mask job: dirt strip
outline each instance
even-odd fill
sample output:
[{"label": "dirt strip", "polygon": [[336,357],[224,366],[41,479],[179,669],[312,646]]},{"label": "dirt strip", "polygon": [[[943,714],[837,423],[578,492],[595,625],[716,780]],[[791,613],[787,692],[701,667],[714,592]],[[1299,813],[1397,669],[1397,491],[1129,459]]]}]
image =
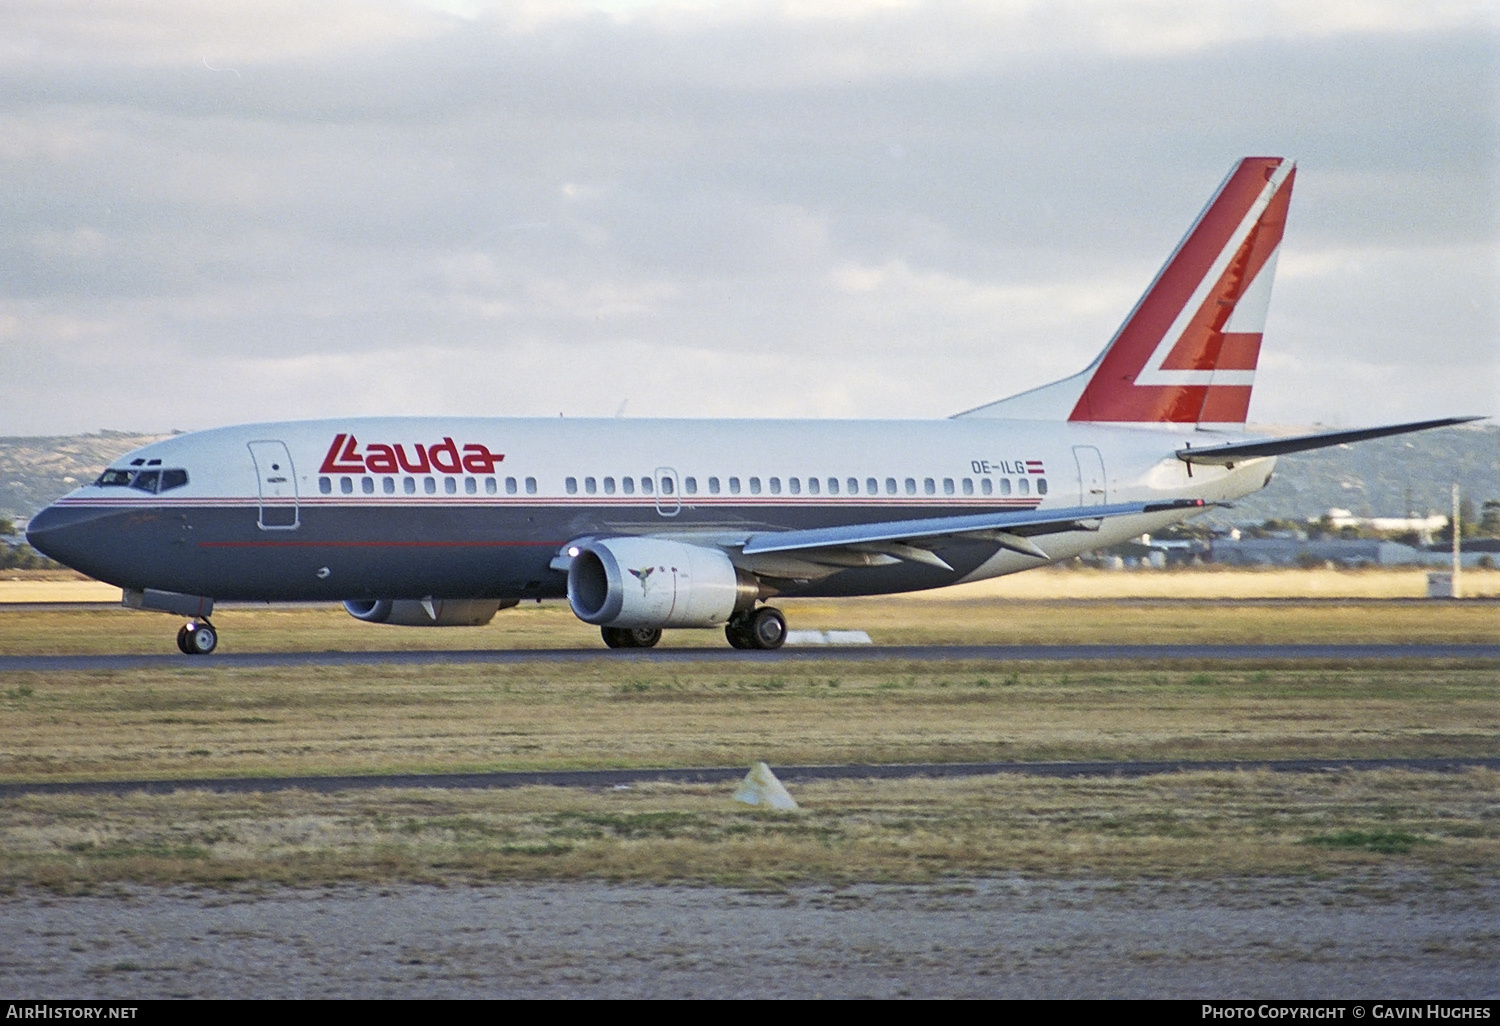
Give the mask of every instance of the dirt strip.
[{"label": "dirt strip", "polygon": [[[292,790],[328,793],[347,790],[388,788],[499,789],[533,786],[604,788],[651,782],[682,783],[715,783],[739,779],[747,770],[743,767],[702,767],[474,773],[261,777],[94,781],[55,781],[0,784],[0,800],[27,794],[164,794],[187,790],[204,790],[219,793],[257,793]],[[794,782],[822,779],[892,779],[957,777],[1007,774],[1046,777],[1106,776],[1132,778],[1170,773],[1214,771],[1258,771],[1312,773],[1398,769],[1419,772],[1459,772],[1472,768],[1500,769],[1500,757],[1472,758],[1313,759],[1249,761],[1112,761],[1034,763],[1024,762],[795,766],[776,767],[775,772],[783,781]]]}]

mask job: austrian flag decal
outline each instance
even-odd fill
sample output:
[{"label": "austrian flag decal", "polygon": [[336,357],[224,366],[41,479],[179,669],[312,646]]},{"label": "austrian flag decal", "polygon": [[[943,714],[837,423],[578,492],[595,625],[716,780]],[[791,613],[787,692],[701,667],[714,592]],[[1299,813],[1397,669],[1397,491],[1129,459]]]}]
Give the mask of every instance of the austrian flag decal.
[{"label": "austrian flag decal", "polygon": [[403,472],[417,474],[437,473],[454,474],[466,472],[476,474],[492,474],[505,455],[489,451],[483,444],[464,444],[461,449],[451,437],[444,437],[441,442],[427,446],[412,443],[410,456],[405,444],[372,443],[365,446],[362,454],[356,436],[339,433],[332,442],[319,472],[326,474],[391,474]]}]

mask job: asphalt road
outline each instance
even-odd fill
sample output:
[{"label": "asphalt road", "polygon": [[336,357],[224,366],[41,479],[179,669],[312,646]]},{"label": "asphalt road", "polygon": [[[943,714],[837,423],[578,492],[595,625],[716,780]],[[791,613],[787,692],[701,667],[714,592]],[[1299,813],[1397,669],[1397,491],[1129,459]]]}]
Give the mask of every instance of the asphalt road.
[{"label": "asphalt road", "polygon": [[[205,790],[220,793],[257,793],[296,789],[327,793],[355,789],[398,788],[499,789],[529,786],[604,788],[651,782],[692,783],[730,782],[744,776],[746,767],[721,767],[432,774],[373,774],[367,775],[42,782],[0,784],[0,800],[27,794],[83,794],[170,793],[181,790]],[[1243,761],[1164,761],[1022,762],[792,766],[775,767],[778,778],[791,783],[822,779],[902,779],[918,777],[956,777],[1004,774],[1049,777],[1115,776],[1138,777],[1177,772],[1261,770],[1302,773],[1399,769],[1430,772],[1457,772],[1470,768],[1500,769],[1500,757],[1467,758],[1314,759]]]},{"label": "asphalt road", "polygon": [[344,665],[531,664],[603,660],[656,664],[716,662],[765,663],[843,661],[1029,661],[1214,660],[1218,661],[1389,660],[1500,660],[1500,644],[1183,644],[1151,645],[823,646],[786,648],[771,652],[724,649],[652,649],[648,650],[568,649],[242,653],[220,653],[205,657],[189,657],[178,654],[0,655],[0,672],[117,671],[146,668],[195,666],[228,668]]}]

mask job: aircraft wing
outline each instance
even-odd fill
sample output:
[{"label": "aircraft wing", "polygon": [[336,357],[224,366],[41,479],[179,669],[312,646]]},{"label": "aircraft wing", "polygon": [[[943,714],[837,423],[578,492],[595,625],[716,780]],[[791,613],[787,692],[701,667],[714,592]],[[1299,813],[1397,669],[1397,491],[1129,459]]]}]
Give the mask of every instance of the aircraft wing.
[{"label": "aircraft wing", "polygon": [[1228,465],[1251,458],[1273,456],[1464,423],[1485,418],[1474,416],[1456,417],[1386,426],[1263,439],[1197,448],[1189,446],[1176,450],[1177,458],[1188,463]]},{"label": "aircraft wing", "polygon": [[1041,559],[1052,558],[1030,538],[1049,534],[1080,530],[1097,530],[1105,518],[1213,505],[1197,499],[1147,503],[1124,503],[1030,511],[1000,512],[752,534],[741,549],[745,555],[781,553],[807,553],[815,561],[822,561],[812,549],[833,555],[838,551],[893,557],[886,561],[906,560],[952,569],[930,549],[943,541],[969,540],[986,541]]}]

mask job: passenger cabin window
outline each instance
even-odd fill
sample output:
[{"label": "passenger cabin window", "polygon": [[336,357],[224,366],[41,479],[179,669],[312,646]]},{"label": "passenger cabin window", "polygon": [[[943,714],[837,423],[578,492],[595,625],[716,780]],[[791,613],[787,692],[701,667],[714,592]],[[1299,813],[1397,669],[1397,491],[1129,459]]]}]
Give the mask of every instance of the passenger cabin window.
[{"label": "passenger cabin window", "polygon": [[696,478],[691,476],[685,478],[683,482],[684,490],[686,494],[693,495],[697,494],[697,483]]},{"label": "passenger cabin window", "polygon": [[925,477],[923,485],[924,493],[928,495],[932,495],[936,494],[936,488],[934,479]]},{"label": "passenger cabin window", "polygon": [[915,495],[917,490],[915,479],[911,478],[906,478],[904,482],[905,491],[907,495]]},{"label": "passenger cabin window", "polygon": [[993,486],[992,482],[989,478],[985,478],[980,481],[981,492],[985,495],[991,495]]},{"label": "passenger cabin window", "polygon": [[1009,478],[1001,478],[999,481],[999,490],[1001,495],[1010,495],[1012,491],[1012,486]]},{"label": "passenger cabin window", "polygon": [[[829,495],[837,495],[840,491],[839,482],[837,478],[832,478],[832,477],[827,480],[827,490]],[[852,483],[854,479],[850,479]]]},{"label": "passenger cabin window", "polygon": [[352,477],[344,476],[340,478],[340,491],[344,494],[352,494],[354,490]]},{"label": "passenger cabin window", "polygon": [[820,481],[816,478],[809,478],[808,483],[808,493],[815,495],[820,494]]},{"label": "passenger cabin window", "polygon": [[570,476],[565,479],[565,489],[568,494],[576,494],[578,489],[577,481],[576,478]]},{"label": "passenger cabin window", "polygon": [[771,477],[769,480],[769,490],[771,494],[780,494],[782,490],[782,484],[779,477]]},{"label": "passenger cabin window", "polygon": [[629,495],[635,493],[634,479],[629,476],[622,478],[622,489],[623,493]]},{"label": "passenger cabin window", "polygon": [[537,480],[533,477],[526,477],[525,482],[526,494],[536,494],[537,490]]},{"label": "passenger cabin window", "polygon": [[847,479],[847,486],[848,494],[855,495],[859,494],[859,486],[858,479],[852,477]]},{"label": "passenger cabin window", "polygon": [[518,486],[517,483],[517,479],[513,477],[507,477],[505,480],[505,488],[506,494],[516,494]]},{"label": "passenger cabin window", "polygon": [[970,496],[974,494],[974,484],[972,478],[965,478],[962,483],[963,495]]},{"label": "passenger cabin window", "polygon": [[443,479],[444,485],[444,490],[446,494],[456,494],[457,490],[457,480],[452,477],[446,477]]},{"label": "passenger cabin window", "polygon": [[[866,479],[866,493],[872,495],[879,495],[879,485],[876,478],[871,477]],[[894,479],[889,479],[890,489],[894,492]]]},{"label": "passenger cabin window", "polygon": [[498,487],[497,480],[492,477],[485,479],[485,488],[486,494],[492,495],[497,494]]},{"label": "passenger cabin window", "polygon": [[584,489],[587,494],[595,494],[597,490],[597,483],[595,477],[585,477],[584,482]]},{"label": "passenger cabin window", "polygon": [[405,494],[412,495],[416,493],[416,483],[414,478],[408,476],[403,479],[403,489]]},{"label": "passenger cabin window", "polygon": [[614,478],[606,476],[603,480],[603,490],[605,494],[613,495],[616,490],[616,483]]},{"label": "passenger cabin window", "polygon": [[477,494],[477,483],[475,478],[471,477],[465,477],[464,481],[466,494],[472,495]]},{"label": "passenger cabin window", "polygon": [[436,493],[436,481],[434,477],[429,476],[424,478],[423,485],[425,493],[431,495]]},{"label": "passenger cabin window", "polygon": [[669,495],[673,494],[673,481],[671,477],[664,476],[660,481],[660,493],[664,495]]},{"label": "passenger cabin window", "polygon": [[640,482],[640,487],[641,493],[649,495],[653,493],[653,478],[644,475]]},{"label": "passenger cabin window", "polygon": [[760,494],[761,490],[761,481],[759,477],[752,476],[749,480],[749,489],[751,494]]},{"label": "passenger cabin window", "polygon": [[795,477],[788,479],[788,491],[792,494],[800,494],[800,479]]},{"label": "passenger cabin window", "polygon": [[710,494],[720,494],[720,479],[715,476],[711,476],[708,480],[708,489]]},{"label": "passenger cabin window", "polygon": [[332,483],[330,478],[325,476],[319,478],[318,485],[321,494],[331,494],[332,488]]},{"label": "passenger cabin window", "polygon": [[395,479],[388,476],[383,478],[383,492],[388,495],[395,494],[396,488]]},{"label": "passenger cabin window", "polygon": [[361,478],[361,489],[364,494],[373,494],[375,491],[375,482],[373,478],[366,476]]},{"label": "passenger cabin window", "polygon": [[1048,490],[1047,482],[1044,477],[1037,478],[1036,488],[1038,495],[1046,495]]},{"label": "passenger cabin window", "polygon": [[1029,494],[1029,483],[1027,479],[1023,477],[1018,480],[1018,494],[1025,495]]},{"label": "passenger cabin window", "polygon": [[737,477],[730,477],[728,480],[730,494],[739,494],[741,489],[740,479]]}]

